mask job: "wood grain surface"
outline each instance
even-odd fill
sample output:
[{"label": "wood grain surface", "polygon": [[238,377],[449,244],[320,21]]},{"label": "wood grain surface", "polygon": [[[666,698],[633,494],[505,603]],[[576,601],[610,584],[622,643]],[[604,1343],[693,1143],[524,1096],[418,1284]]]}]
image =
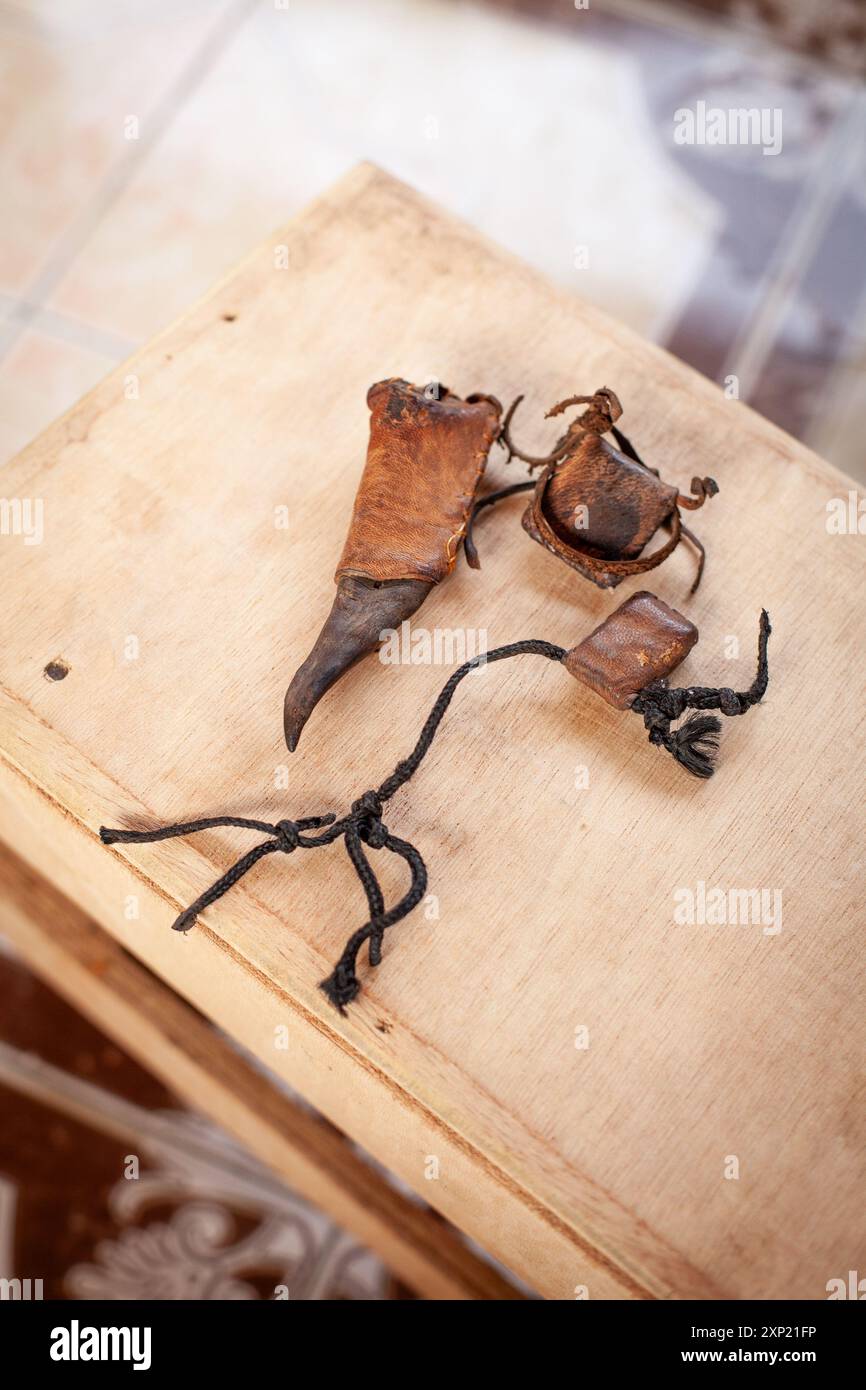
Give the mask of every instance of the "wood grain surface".
[{"label": "wood grain surface", "polygon": [[[0,825],[8,844],[170,984],[283,1075],[329,1117],[547,1297],[824,1297],[827,1280],[863,1268],[863,752],[864,536],[827,531],[827,501],[848,496],[850,481],[695,373],[541,278],[380,171],[363,165],[257,251],[181,320],[103,382],[4,471],[3,496],[44,503],[43,543],[3,534],[0,621]],[[704,785],[647,745],[639,719],[613,710],[550,663],[530,657],[492,666],[463,683],[423,769],[389,806],[385,821],[424,852],[433,900],[387,935],[384,961],[344,1020],[316,987],[365,913],[361,892],[342,848],[268,857],[185,938],[167,930],[174,915],[256,839],[227,829],[184,841],[105,849],[98,825],[144,825],[224,812],[272,819],[344,809],[409,750],[448,667],[361,662],[317,708],[293,758],[281,742],[282,691],[323,620],[366,446],[368,384],[393,374],[510,399],[521,390],[524,446],[541,452],[557,431],[542,412],[562,396],[610,385],[625,405],[622,426],[649,462],[685,491],[693,474],[715,476],[722,491],[693,521],[710,552],[702,589],[688,600],[694,560],[685,546],[646,581],[629,580],[616,597],[647,586],[697,623],[702,637],[682,669],[683,683],[748,684],[761,605],[772,613],[771,686],[763,706],[725,725],[718,775]],[[460,565],[415,617],[426,629],[484,630],[489,646],[528,637],[575,645],[615,601],[559,564],[520,529],[520,497],[489,511],[477,527],[481,573]],[[764,891],[771,923],[679,923],[676,905],[698,887]],[[491,483],[522,477],[493,453]],[[387,891],[402,890],[401,869],[383,866]],[[69,668],[64,680],[45,678],[50,661]]]}]

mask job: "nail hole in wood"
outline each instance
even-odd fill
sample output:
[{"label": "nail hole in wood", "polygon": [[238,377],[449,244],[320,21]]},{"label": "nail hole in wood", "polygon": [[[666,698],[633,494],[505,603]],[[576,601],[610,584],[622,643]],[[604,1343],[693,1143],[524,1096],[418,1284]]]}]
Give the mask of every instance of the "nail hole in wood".
[{"label": "nail hole in wood", "polygon": [[59,659],[55,659],[46,665],[43,673],[46,678],[52,681],[62,681],[69,673],[69,668],[63,660]]}]

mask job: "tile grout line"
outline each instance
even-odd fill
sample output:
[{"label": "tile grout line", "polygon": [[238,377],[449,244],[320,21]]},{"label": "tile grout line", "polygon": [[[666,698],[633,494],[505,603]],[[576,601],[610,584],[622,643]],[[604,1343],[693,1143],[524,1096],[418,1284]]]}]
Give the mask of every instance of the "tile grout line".
[{"label": "tile grout line", "polygon": [[154,109],[148,121],[148,134],[111,168],[66,237],[58,251],[48,262],[10,313],[5,329],[0,328],[0,363],[42,310],[47,296],[55,289],[108,211],[121,195],[169,127],[178,112],[207,75],[231,39],[258,5],[260,0],[236,0],[192,57]]},{"label": "tile grout line", "polygon": [[52,341],[69,344],[119,362],[131,356],[141,345],[140,341],[128,339],[80,318],[34,304],[24,298],[0,294],[0,319],[5,319],[7,323],[17,322],[26,316],[27,323]]}]

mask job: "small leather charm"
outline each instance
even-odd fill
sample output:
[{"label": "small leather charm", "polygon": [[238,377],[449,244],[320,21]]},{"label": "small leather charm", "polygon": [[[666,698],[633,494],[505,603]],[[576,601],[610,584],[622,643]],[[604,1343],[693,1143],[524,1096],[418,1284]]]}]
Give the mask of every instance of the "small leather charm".
[{"label": "small leather charm", "polygon": [[[699,565],[691,593],[698,587],[706,558],[702,544],[682,522],[681,509],[695,510],[719,490],[713,478],[692,478],[692,496],[684,496],[643,463],[630,441],[616,427],[623,409],[615,393],[605,386],[589,397],[576,395],[555,405],[546,415],[551,418],[580,403],[588,407],[570,426],[547,457],[534,457],[518,449],[509,434],[514,413],[523,397],[518,397],[506,415],[500,436],[511,457],[519,457],[532,469],[541,468],[537,481],[513,486],[485,496],[476,504],[475,513],[510,494],[533,488],[533,495],[523,517],[523,526],[532,539],[601,588],[615,588],[623,579],[653,570],[672,554],[683,537],[699,552]],[[670,538],[647,555],[644,550],[661,527],[670,531]],[[471,564],[475,554],[471,520],[466,546]],[[615,444],[603,437],[612,433]]]},{"label": "small leather charm", "polygon": [[576,647],[569,650],[562,661],[567,670],[617,709],[628,709],[638,693],[653,682],[665,679],[678,667],[698,640],[698,630],[692,622],[648,591],[639,591],[624,602]]}]

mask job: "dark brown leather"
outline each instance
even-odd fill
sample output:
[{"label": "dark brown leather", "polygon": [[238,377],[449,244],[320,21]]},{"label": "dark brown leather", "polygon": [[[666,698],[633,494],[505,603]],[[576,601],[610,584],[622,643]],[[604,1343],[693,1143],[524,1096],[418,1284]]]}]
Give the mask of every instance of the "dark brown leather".
[{"label": "dark brown leather", "polygon": [[[626,577],[648,572],[663,562],[686,534],[701,556],[692,593],[700,581],[703,565],[703,546],[682,524],[680,509],[696,510],[719,489],[712,478],[692,478],[692,496],[684,496],[641,462],[624,436],[619,435],[616,424],[622,413],[621,403],[611,388],[603,387],[591,396],[572,396],[555,404],[547,413],[547,418],[558,416],[576,405],[587,405],[585,412],[572,422],[547,457],[529,456],[512,441],[511,422],[522,397],[518,397],[506,415],[500,435],[511,455],[543,469],[522,520],[526,532],[560,559],[603,588],[614,588]],[[641,553],[661,525],[670,528],[671,539],[646,556]],[[602,437],[611,430],[626,453],[619,451]]]},{"label": "dark brown leather", "polygon": [[566,439],[580,431],[586,431],[598,434],[606,434],[623,415],[623,407],[616,393],[610,387],[601,387],[589,397],[577,395],[562,400],[554,405],[546,414],[546,418],[554,418],[573,406],[579,404],[584,404],[588,407],[579,418],[572,423],[567,432]]},{"label": "dark brown leather", "polygon": [[569,672],[618,709],[627,708],[639,692],[654,681],[667,676],[682,662],[698,639],[698,630],[688,619],[647,591],[640,591],[625,601],[581,643],[566,654],[563,663]]},{"label": "dark brown leather", "polygon": [[[582,436],[574,452],[551,471],[542,502],[543,512],[554,532],[568,545],[577,544],[603,559],[631,559],[637,557],[664,521],[671,515],[676,503],[677,489],[618,451],[598,434],[590,433]],[[578,511],[586,507],[586,525]]]},{"label": "dark brown leather", "polygon": [[367,398],[371,413],[370,436],[365,467],[357,493],[348,535],[335,577],[360,576],[376,581],[415,579],[437,584],[453,569],[490,448],[499,430],[500,407],[492,398],[480,396],[465,400],[440,386],[438,399],[430,388],[416,387],[400,379],[390,379],[371,386]]},{"label": "dark brown leather", "polygon": [[[680,533],[676,488],[661,481],[653,472],[623,455],[595,432],[580,433],[568,455],[544,468],[523,519],[524,530],[565,562],[605,589],[616,587],[624,578],[655,568],[675,549]],[[665,545],[640,560],[641,552],[660,526],[670,520],[675,532]]]}]

